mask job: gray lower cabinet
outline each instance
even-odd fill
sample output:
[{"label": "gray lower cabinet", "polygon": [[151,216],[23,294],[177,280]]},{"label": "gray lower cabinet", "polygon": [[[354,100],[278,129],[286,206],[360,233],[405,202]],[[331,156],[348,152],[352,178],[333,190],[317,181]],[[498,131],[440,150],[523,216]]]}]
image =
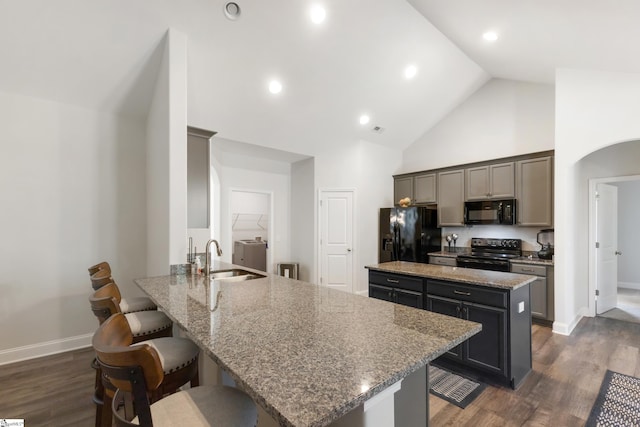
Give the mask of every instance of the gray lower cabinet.
[{"label": "gray lower cabinet", "polygon": [[512,261],[511,266],[511,272],[516,273],[537,276],[536,281],[532,282],[530,286],[531,310],[532,318],[548,322],[552,322],[554,319],[553,267],[549,267],[540,265],[520,264]]},{"label": "gray lower cabinet", "polygon": [[417,308],[423,308],[423,291],[424,287],[423,283],[423,279],[414,277],[370,271],[369,274],[369,297],[375,298]]},{"label": "gray lower cabinet", "polygon": [[529,286],[524,286],[514,290],[501,289],[470,285],[447,281],[426,279],[425,308],[430,311],[474,321],[482,324],[482,331],[438,359],[442,363],[452,365],[459,370],[465,371],[503,383],[515,389],[531,370],[531,318],[529,302]]},{"label": "gray lower cabinet", "polygon": [[429,258],[429,264],[457,267],[457,261],[455,257],[440,256],[436,256],[430,255]]}]

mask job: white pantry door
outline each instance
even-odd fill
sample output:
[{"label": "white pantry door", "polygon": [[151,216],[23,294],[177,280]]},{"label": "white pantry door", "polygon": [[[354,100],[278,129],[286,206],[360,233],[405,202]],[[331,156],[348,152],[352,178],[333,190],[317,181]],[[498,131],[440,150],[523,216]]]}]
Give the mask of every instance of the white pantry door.
[{"label": "white pantry door", "polygon": [[617,216],[618,196],[618,188],[612,185],[604,184],[596,184],[596,222],[597,226],[596,239],[596,288],[598,292],[596,307],[597,315],[617,307],[617,270],[618,240],[617,236],[618,230]]},{"label": "white pantry door", "polygon": [[353,292],[353,210],[354,190],[321,190],[319,196],[319,209],[320,258],[319,256],[320,285],[349,292]]}]

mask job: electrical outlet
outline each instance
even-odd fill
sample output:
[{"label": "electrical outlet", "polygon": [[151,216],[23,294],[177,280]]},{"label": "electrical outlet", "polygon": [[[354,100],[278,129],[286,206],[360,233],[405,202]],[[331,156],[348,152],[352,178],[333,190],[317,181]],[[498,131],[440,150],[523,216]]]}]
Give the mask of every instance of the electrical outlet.
[{"label": "electrical outlet", "polygon": [[524,301],[522,301],[518,303],[518,313],[520,313],[524,312],[525,308]]}]

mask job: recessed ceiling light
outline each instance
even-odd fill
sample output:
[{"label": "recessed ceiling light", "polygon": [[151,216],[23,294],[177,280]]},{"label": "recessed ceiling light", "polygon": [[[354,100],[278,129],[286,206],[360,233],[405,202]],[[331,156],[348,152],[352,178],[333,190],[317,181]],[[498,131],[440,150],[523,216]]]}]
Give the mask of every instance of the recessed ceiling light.
[{"label": "recessed ceiling light", "polygon": [[310,12],[310,16],[313,23],[318,24],[322,23],[325,20],[326,16],[326,12],[324,8],[319,5],[315,5],[311,8]]},{"label": "recessed ceiling light", "polygon": [[371,118],[367,115],[361,115],[359,119],[359,121],[361,125],[365,125],[365,124],[369,123],[370,119]]},{"label": "recessed ceiling light", "polygon": [[277,94],[281,92],[282,90],[282,85],[279,81],[275,80],[272,80],[269,84],[269,91],[273,94]]},{"label": "recessed ceiling light", "polygon": [[489,32],[485,32],[483,35],[484,40],[494,42],[492,41],[496,41],[498,39],[498,35],[497,33],[492,31],[488,31]]},{"label": "recessed ceiling light", "polygon": [[224,12],[227,18],[231,20],[236,20],[240,17],[241,11],[240,6],[235,2],[229,2],[225,4],[224,8]]},{"label": "recessed ceiling light", "polygon": [[405,68],[404,73],[405,77],[408,79],[410,79],[414,77],[417,73],[417,67],[414,65],[409,65]]}]

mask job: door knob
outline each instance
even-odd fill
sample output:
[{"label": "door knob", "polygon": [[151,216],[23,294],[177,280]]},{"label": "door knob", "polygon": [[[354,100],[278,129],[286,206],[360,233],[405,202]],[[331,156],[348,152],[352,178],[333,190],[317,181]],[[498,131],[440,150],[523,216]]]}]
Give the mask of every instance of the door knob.
[{"label": "door knob", "polygon": [[615,251],[615,255],[622,255],[622,252],[620,251]]},{"label": "door knob", "polygon": [[352,250],[349,248],[347,248],[347,252],[351,252]]}]

